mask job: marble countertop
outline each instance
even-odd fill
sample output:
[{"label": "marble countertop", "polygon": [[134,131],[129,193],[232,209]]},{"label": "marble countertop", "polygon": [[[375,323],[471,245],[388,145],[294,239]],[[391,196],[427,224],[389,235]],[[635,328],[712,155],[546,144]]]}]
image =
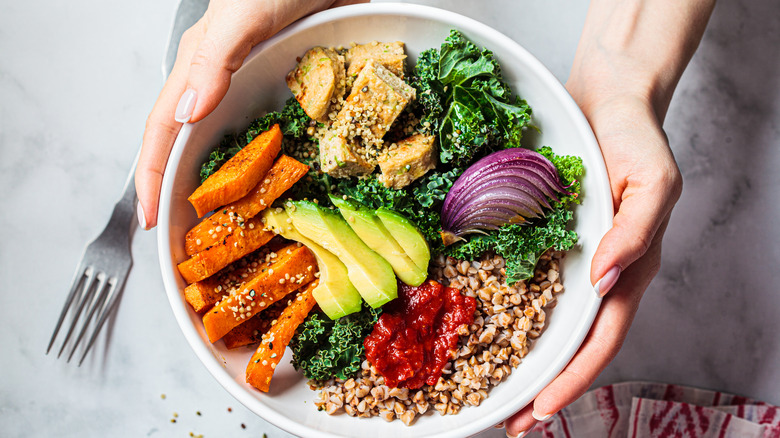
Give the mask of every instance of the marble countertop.
[{"label": "marble countertop", "polygon": [[[134,264],[118,311],[81,368],[44,352],[83,246],[101,231],[120,192],[140,142],[145,120],[161,87],[160,65],[177,5],[175,0],[120,2],[81,0],[66,2],[5,2],[0,20],[0,292],[7,309],[0,321],[0,371],[0,422],[5,437],[189,436],[190,432],[207,436],[290,436],[251,413],[225,392],[198,362],[175,323],[162,287],[154,232],[136,232],[132,241]],[[662,269],[648,290],[623,349],[597,381],[597,385],[628,380],[661,381],[721,390],[780,404],[780,300],[777,290],[780,258],[780,207],[772,190],[780,186],[780,61],[780,4],[775,0],[737,0],[718,4],[701,45],[679,85],[665,127],[685,179],[685,189],[667,230]],[[473,1],[415,1],[464,13],[493,26],[524,45],[564,81],[567,76],[587,6],[584,2],[495,0],[473,9]],[[486,431],[481,437],[503,437],[503,430]]]}]

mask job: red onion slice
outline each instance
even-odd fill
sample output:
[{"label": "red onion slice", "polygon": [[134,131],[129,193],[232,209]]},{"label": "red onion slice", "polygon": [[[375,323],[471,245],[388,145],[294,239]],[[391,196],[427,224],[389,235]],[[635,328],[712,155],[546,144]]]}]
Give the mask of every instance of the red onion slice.
[{"label": "red onion slice", "polygon": [[562,184],[555,166],[542,155],[532,150],[521,148],[512,148],[495,152],[479,160],[467,169],[456,181],[446,196],[442,209],[442,237],[446,246],[461,239],[463,235],[495,230],[508,223],[523,223],[533,218],[543,216],[545,209],[552,209],[548,199],[559,203],[559,194],[570,195]]}]

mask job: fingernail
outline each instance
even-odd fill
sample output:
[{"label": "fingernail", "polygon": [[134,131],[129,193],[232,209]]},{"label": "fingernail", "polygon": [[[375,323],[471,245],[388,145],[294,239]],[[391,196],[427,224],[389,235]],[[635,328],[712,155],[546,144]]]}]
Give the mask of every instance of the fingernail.
[{"label": "fingernail", "polygon": [[614,286],[618,279],[620,274],[620,268],[617,266],[613,266],[594,286],[594,290],[599,297],[602,297]]},{"label": "fingernail", "polygon": [[534,410],[533,412],[532,410],[532,415],[536,420],[540,422],[544,421],[548,419],[553,415],[551,414],[543,415],[539,414]]},{"label": "fingernail", "polygon": [[504,424],[505,423],[501,422],[493,426],[493,427],[498,429],[503,428],[504,428]]},{"label": "fingernail", "polygon": [[527,431],[522,431],[520,432],[516,435],[511,435],[507,430],[506,434],[507,438],[520,438],[526,435]]},{"label": "fingernail", "polygon": [[175,120],[181,123],[185,123],[189,122],[197,100],[197,94],[195,90],[191,89],[187,89],[182,95],[177,105],[175,115]]},{"label": "fingernail", "polygon": [[145,230],[148,230],[147,222],[145,216],[143,209],[139,201],[137,204],[137,216],[140,227]]}]

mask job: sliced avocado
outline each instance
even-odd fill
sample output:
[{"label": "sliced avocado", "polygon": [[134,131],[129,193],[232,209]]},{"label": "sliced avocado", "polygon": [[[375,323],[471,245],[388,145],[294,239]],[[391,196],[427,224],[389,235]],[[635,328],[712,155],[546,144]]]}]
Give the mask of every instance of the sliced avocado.
[{"label": "sliced avocado", "polygon": [[394,211],[381,207],[376,212],[377,216],[409,257],[419,268],[427,272],[430,260],[430,250],[426,240],[414,223],[402,215]]},{"label": "sliced avocado", "polygon": [[266,226],[276,233],[287,239],[299,242],[309,248],[315,256],[319,269],[320,284],[311,292],[320,307],[327,316],[334,320],[346,315],[360,311],[361,307],[361,297],[354,285],[349,281],[347,267],[332,253],[300,233],[292,224],[287,222],[289,215],[285,210],[271,208],[265,210],[261,215]]},{"label": "sliced avocado", "polygon": [[285,208],[293,222],[294,227],[307,238],[313,240],[332,253],[346,266],[349,279],[362,297],[371,307],[377,308],[397,297],[397,282],[391,266],[386,260],[367,246],[357,235],[338,212],[320,206],[310,201],[292,201],[285,203]]},{"label": "sliced avocado", "polygon": [[419,268],[406,253],[383,224],[374,211],[353,200],[348,200],[330,195],[330,200],[340,210],[341,214],[349,225],[366,245],[389,262],[398,278],[407,285],[418,286],[424,282],[427,277],[427,265],[425,270]]}]

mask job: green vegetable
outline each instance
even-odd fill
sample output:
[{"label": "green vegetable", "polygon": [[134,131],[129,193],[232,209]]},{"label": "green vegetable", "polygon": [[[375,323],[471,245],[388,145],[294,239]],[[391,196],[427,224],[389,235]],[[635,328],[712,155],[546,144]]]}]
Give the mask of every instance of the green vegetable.
[{"label": "green vegetable", "polygon": [[335,377],[347,380],[357,374],[365,357],[363,341],[372,330],[381,313],[381,309],[372,309],[364,303],[361,311],[332,321],[326,316],[316,312],[311,314],[298,329],[297,334],[290,343],[293,353],[293,359],[292,363],[296,370],[302,370],[307,378],[317,380],[325,380]]},{"label": "green vegetable", "polygon": [[504,225],[496,232],[486,235],[472,235],[467,241],[457,243],[443,249],[444,254],[460,259],[471,260],[478,259],[483,253],[492,251],[505,258],[507,280],[510,285],[531,277],[541,255],[549,249],[568,250],[576,244],[578,236],[573,230],[567,230],[567,224],[573,217],[573,212],[568,208],[571,203],[579,203],[580,184],[578,179],[584,172],[581,158],[573,156],[556,156],[548,146],[536,150],[549,159],[556,167],[564,185],[569,185],[568,190],[575,194],[562,197],[560,203],[554,203],[552,211],[526,225],[516,224]]},{"label": "green vegetable", "polygon": [[282,151],[288,155],[303,142],[312,140],[307,134],[307,129],[313,122],[305,113],[296,99],[290,97],[282,110],[269,113],[253,121],[248,128],[238,134],[225,136],[222,141],[210,154],[207,160],[202,164],[200,172],[201,182],[205,181],[209,176],[218,170],[221,166],[255,138],[259,134],[266,131],[277,122],[280,126],[284,137]]},{"label": "green vegetable", "polygon": [[489,50],[478,47],[463,37],[460,32],[453,29],[438,53],[434,50],[423,52],[416,66],[412,84],[417,90],[419,98],[419,107],[424,115],[421,119],[423,127],[430,126],[432,130],[438,129],[441,163],[451,163],[455,167],[464,167],[479,157],[497,149],[519,146],[523,130],[530,122],[531,110],[525,101],[513,96],[509,87],[502,79],[500,67]]},{"label": "green vegetable", "polygon": [[[442,245],[439,235],[441,227],[439,210],[445,195],[460,172],[454,171],[450,173],[444,173],[433,171],[404,189],[398,190],[386,187],[375,178],[369,178],[358,180],[339,180],[336,191],[350,197],[373,209],[386,208],[400,213],[413,221],[423,234],[430,245],[432,253],[437,253],[437,248]],[[458,174],[453,176],[453,172]]]}]

